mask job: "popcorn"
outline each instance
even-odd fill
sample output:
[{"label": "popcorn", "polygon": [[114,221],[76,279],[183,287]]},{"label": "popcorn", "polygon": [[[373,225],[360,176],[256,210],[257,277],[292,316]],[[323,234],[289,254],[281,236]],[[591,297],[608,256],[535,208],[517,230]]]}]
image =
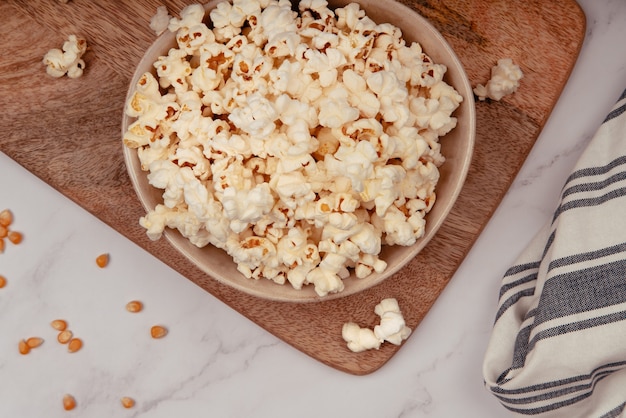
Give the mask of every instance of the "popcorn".
[{"label": "popcorn", "polygon": [[271,179],[269,184],[282,202],[290,209],[294,209],[308,202],[312,202],[316,196],[306,178],[302,172],[293,172],[289,173],[282,173],[279,175],[274,175]]},{"label": "popcorn", "polygon": [[314,80],[310,75],[303,73],[303,64],[299,61],[294,61],[284,60],[278,68],[275,68],[270,71],[270,85],[269,94],[279,95],[285,93],[294,98],[306,103],[312,103],[322,95],[323,91],[318,79]]},{"label": "popcorn", "polygon": [[276,129],[275,121],[279,117],[272,103],[265,97],[257,93],[253,93],[248,96],[248,101],[247,106],[234,109],[228,117],[231,122],[238,128],[249,135],[260,138],[264,138],[271,134]]},{"label": "popcorn", "polygon": [[395,345],[399,345],[410,336],[412,330],[406,326],[405,321],[395,298],[388,298],[382,300],[374,309],[375,313],[380,317],[380,323],[373,328],[375,329],[362,328],[355,323],[351,322],[345,323],[342,328],[342,336],[349,349],[354,352],[361,352],[372,349],[379,349],[384,342],[389,342]]},{"label": "popcorn", "polygon": [[372,217],[372,222],[378,229],[384,233],[384,241],[386,245],[396,245],[409,246],[414,244],[424,233],[424,224],[420,223],[416,223],[414,219],[409,218],[400,210],[392,204],[383,216],[375,214]]},{"label": "popcorn", "polygon": [[479,100],[483,101],[488,98],[494,100],[499,101],[505,96],[515,92],[519,86],[519,81],[523,78],[523,74],[519,66],[513,63],[509,57],[504,59],[499,59],[496,66],[492,67],[490,80],[484,86],[480,84],[474,88],[474,92]]},{"label": "popcorn", "polygon": [[231,229],[236,233],[242,232],[252,223],[259,221],[262,217],[270,212],[274,204],[274,201],[268,183],[262,183],[249,190],[238,190],[233,187],[225,188],[221,201],[223,206],[224,214],[231,222]]},{"label": "popcorn", "polygon": [[331,176],[341,176],[350,179],[353,190],[360,193],[364,190],[364,181],[374,173],[374,163],[378,160],[378,155],[373,145],[367,141],[360,141],[353,145],[340,145],[336,152],[332,155],[327,155],[325,159],[326,169]]},{"label": "popcorn", "polygon": [[372,349],[380,349],[381,343],[372,330],[367,328],[361,328],[355,323],[350,322],[343,325],[342,331],[342,335],[347,344],[349,349],[354,352],[361,352]]},{"label": "popcorn", "polygon": [[201,25],[204,18],[205,12],[204,7],[200,4],[191,4],[182,9],[180,13],[180,18],[174,17],[170,19],[168,26],[169,31],[175,32],[182,28],[188,29],[195,26]]},{"label": "popcorn", "polygon": [[369,118],[375,118],[380,109],[380,103],[376,94],[368,90],[365,79],[352,69],[346,69],[342,74],[342,79],[346,87],[349,91],[349,101],[351,106],[356,107],[363,116]]},{"label": "popcorn", "polygon": [[[425,218],[435,201],[440,166],[445,160],[438,140],[457,125],[453,114],[464,98],[443,80],[446,67],[432,62],[418,43],[406,44],[399,29],[389,24],[375,24],[356,3],[332,11],[325,0],[301,0],[296,13],[287,0],[237,0],[219,3],[210,13],[211,23],[206,22],[202,5],[190,5],[168,21],[168,29],[175,33],[177,45],[154,62],[154,73],[143,74],[125,107],[126,115],[135,118],[124,135],[124,145],[136,149],[143,170],[147,171],[148,182],[162,193],[163,201],[139,220],[150,239],[157,240],[167,228],[176,229],[198,247],[213,245],[228,252],[244,277],[287,283],[297,290],[310,285],[320,297],[341,291],[352,269],[357,279],[384,272],[388,264],[379,257],[383,245],[412,245],[425,233]],[[380,309],[381,324],[372,331],[347,324],[344,337],[354,351],[379,347],[385,341],[397,343],[409,335],[397,306],[386,302]],[[167,10],[159,9],[153,20],[163,19]]]},{"label": "popcorn", "polygon": [[152,240],[156,240],[160,238],[164,229],[168,224],[167,220],[173,213],[170,209],[159,203],[155,208],[143,217],[140,218],[139,223],[147,232],[147,236]]},{"label": "popcorn", "polygon": [[171,18],[169,14],[166,6],[160,6],[156,8],[156,13],[152,17],[150,21],[149,27],[155,32],[157,36],[160,35],[168,29],[169,22]]},{"label": "popcorn", "polygon": [[188,87],[187,77],[192,74],[192,69],[190,63],[186,60],[187,56],[186,52],[179,49],[173,48],[169,50],[168,56],[160,56],[154,64],[159,78],[159,83],[162,88],[174,87],[176,94],[181,94],[187,91]]},{"label": "popcorn", "polygon": [[354,30],[356,26],[357,22],[365,17],[365,11],[361,9],[358,3],[350,3],[344,7],[336,10],[335,12],[337,16],[337,27],[340,29]]},{"label": "popcorn", "polygon": [[343,278],[347,277],[349,273],[345,265],[347,258],[341,254],[331,253],[327,253],[322,259],[318,266],[308,273],[306,283],[312,283],[317,294],[321,297],[325,296],[330,293],[341,292],[344,288]]},{"label": "popcorn", "polygon": [[320,87],[328,87],[336,82],[339,68],[346,64],[346,60],[339,50],[332,48],[326,48],[323,52],[315,49],[307,49],[303,55],[308,60],[307,65],[304,70],[304,74],[316,74],[320,82]]},{"label": "popcorn", "polygon": [[335,86],[330,90],[326,89],[324,96],[319,102],[319,122],[321,126],[333,128],[338,128],[349,122],[359,119],[359,111],[348,103],[348,92],[342,85]]},{"label": "popcorn", "polygon": [[227,2],[222,2],[217,4],[216,8],[211,11],[210,16],[214,26],[217,38],[224,40],[232,38],[239,34],[244,23],[253,16],[256,18],[261,10],[261,6],[259,2],[255,1],[235,0],[232,5]]},{"label": "popcorn", "polygon": [[187,53],[187,55],[191,55],[201,46],[215,41],[215,35],[204,23],[200,23],[188,28],[182,27],[179,29],[176,35],[176,40],[179,48]]},{"label": "popcorn", "polygon": [[393,298],[388,298],[381,301],[375,308],[375,312],[381,319],[380,324],[374,327],[374,333],[379,340],[390,342],[395,345],[400,345],[403,340],[407,339],[411,333],[411,329],[405,325],[404,319],[399,307],[397,300]]},{"label": "popcorn", "polygon": [[173,113],[181,107],[176,102],[176,96],[172,94],[161,95],[159,88],[159,83],[151,73],[144,73],[140,78],[137,84],[135,93],[132,97],[126,104],[125,111],[127,115],[138,118],[144,121],[151,121],[160,122],[166,120],[171,113]]},{"label": "popcorn", "polygon": [[355,274],[357,278],[363,278],[367,277],[374,271],[378,273],[382,273],[387,267],[387,263],[383,260],[379,259],[376,255],[370,254],[363,254],[358,261],[355,267]]},{"label": "popcorn", "polygon": [[85,63],[82,57],[86,51],[87,47],[86,40],[75,35],[69,35],[68,40],[64,42],[62,49],[53,48],[44,55],[43,64],[46,65],[46,72],[53,77],[58,78],[66,75],[70,78],[76,78],[81,77],[85,68]]},{"label": "popcorn", "polygon": [[409,110],[405,104],[408,94],[407,88],[397,77],[393,72],[383,70],[375,72],[366,79],[366,83],[373,93],[377,95],[380,103],[380,112],[385,122],[392,122],[399,126],[404,125],[409,117]]}]

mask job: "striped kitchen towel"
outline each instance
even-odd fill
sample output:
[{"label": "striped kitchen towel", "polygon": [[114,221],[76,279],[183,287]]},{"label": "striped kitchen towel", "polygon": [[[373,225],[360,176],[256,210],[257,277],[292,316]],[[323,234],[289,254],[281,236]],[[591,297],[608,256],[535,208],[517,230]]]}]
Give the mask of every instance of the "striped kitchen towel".
[{"label": "striped kitchen towel", "polygon": [[503,278],[494,326],[484,358],[483,373],[486,387],[506,408],[516,414],[566,418],[587,417],[626,417],[626,90],[598,130],[563,187],[560,201],[553,217],[536,236]]}]

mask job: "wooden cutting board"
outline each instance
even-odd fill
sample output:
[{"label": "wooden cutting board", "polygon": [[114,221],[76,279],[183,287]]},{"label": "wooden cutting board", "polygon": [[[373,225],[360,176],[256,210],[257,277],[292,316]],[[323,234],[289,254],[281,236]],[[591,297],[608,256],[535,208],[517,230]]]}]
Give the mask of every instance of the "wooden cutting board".
[{"label": "wooden cutting board", "polygon": [[[143,211],[128,178],[123,160],[120,128],[125,95],[136,64],[155,37],[148,24],[158,5],[167,4],[170,13],[176,13],[189,2],[180,0],[105,1],[71,0],[66,4],[56,0],[9,0],[0,3],[0,32],[4,47],[0,61],[0,96],[2,100],[0,150],[116,230],[255,323],[310,356],[334,368],[357,375],[372,373],[388,361],[401,347],[385,344],[380,349],[356,354],[349,351],[341,337],[342,324],[350,320],[371,328],[379,321],[372,308],[385,297],[397,297],[408,325],[414,330],[445,287],[502,198],[528,154],[556,102],[575,63],[584,38],[586,17],[574,0],[401,0],[430,20],[455,49],[465,67],[472,85],[486,82],[497,59],[508,57],[520,65],[525,75],[518,92],[499,102],[477,102],[477,129],[475,154],[465,187],[449,217],[430,244],[407,267],[378,286],[360,294],[321,303],[297,304],[265,301],[234,291],[207,276],[171,248],[165,240],[151,242],[137,223]],[[71,33],[85,36],[90,48],[84,57],[88,67],[80,79],[54,79],[46,75],[41,59],[50,48],[59,47]],[[474,280],[466,276],[458,280]]]}]

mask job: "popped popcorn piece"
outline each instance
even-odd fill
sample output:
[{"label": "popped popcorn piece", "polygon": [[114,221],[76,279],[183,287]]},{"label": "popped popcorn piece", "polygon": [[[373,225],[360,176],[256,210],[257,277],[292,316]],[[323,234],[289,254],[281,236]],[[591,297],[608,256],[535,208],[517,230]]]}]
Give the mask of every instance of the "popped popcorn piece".
[{"label": "popped popcorn piece", "polygon": [[278,117],[276,110],[269,100],[258,93],[253,93],[248,96],[248,102],[246,107],[239,107],[234,109],[230,114],[228,118],[236,127],[249,135],[259,138],[265,138],[271,134],[276,128],[275,122]]},{"label": "popped popcorn piece", "polygon": [[349,274],[345,264],[347,257],[340,254],[332,253],[327,253],[322,259],[318,267],[311,270],[307,276],[306,282],[314,285],[315,292],[321,297],[325,296],[331,293],[341,292],[344,288],[343,278],[347,277]]},{"label": "popped popcorn piece", "polygon": [[[398,27],[373,22],[356,2],[332,11],[325,0],[302,0],[295,12],[289,0],[237,0],[221,2],[209,14],[209,23],[202,5],[190,5],[168,21],[168,29],[175,33],[177,45],[155,61],[153,72],[142,75],[124,110],[135,119],[124,134],[124,145],[135,149],[150,184],[161,191],[163,201],[139,220],[150,239],[159,239],[166,228],[176,229],[195,246],[213,245],[228,252],[245,278],[271,280],[279,285],[287,282],[297,290],[310,285],[320,297],[341,291],[352,269],[357,279],[384,272],[388,264],[379,257],[382,245],[412,245],[425,233],[425,218],[435,201],[440,165],[445,162],[438,139],[456,126],[455,111],[464,98],[443,80],[447,67],[434,63],[417,42],[406,44]],[[347,326],[350,344],[355,349],[378,348],[385,340],[397,343],[408,336],[398,310],[385,309],[378,332]]]},{"label": "popped popcorn piece", "polygon": [[340,85],[334,85],[331,91],[326,90],[324,96],[319,102],[319,122],[322,127],[339,128],[345,124],[359,119],[359,111],[348,103],[348,92],[346,88]]},{"label": "popped popcorn piece", "polygon": [[157,36],[160,35],[168,29],[169,22],[172,17],[169,14],[166,6],[162,5],[157,7],[156,12],[152,17],[150,21],[149,27],[155,32]]},{"label": "popped popcorn piece", "polygon": [[172,17],[169,22],[168,28],[171,32],[175,32],[182,28],[188,29],[195,26],[202,24],[204,18],[205,12],[204,7],[200,4],[190,4],[182,9],[180,13],[180,18]]},{"label": "popped popcorn piece", "polygon": [[181,27],[176,34],[176,40],[180,49],[184,51],[189,55],[194,54],[202,45],[213,42],[215,39],[214,33],[203,23],[199,23],[189,27]]},{"label": "popped popcorn piece", "polygon": [[371,176],[374,171],[374,163],[378,160],[378,155],[373,145],[367,141],[360,141],[353,145],[340,145],[336,152],[332,155],[327,155],[325,159],[326,169],[331,176],[342,176],[350,179],[353,190],[360,193],[364,190],[364,181]]},{"label": "popped popcorn piece", "polygon": [[252,223],[259,221],[262,217],[270,212],[274,205],[274,198],[272,197],[270,188],[267,183],[262,183],[249,190],[238,190],[233,187],[229,187],[225,189],[221,200],[225,216],[231,221],[230,226],[231,230],[236,233],[242,232]]},{"label": "popped popcorn piece", "polygon": [[375,312],[381,319],[380,324],[374,327],[374,333],[379,340],[387,341],[395,345],[400,345],[403,340],[406,340],[411,333],[411,329],[405,325],[405,322],[397,301],[395,298],[388,298],[381,301],[375,308]]},{"label": "popped popcorn piece", "polygon": [[320,87],[327,87],[336,83],[338,75],[338,68],[339,68],[346,64],[346,60],[340,51],[334,48],[325,48],[323,52],[315,49],[307,49],[303,55],[308,61],[306,66],[303,72],[306,74],[316,74],[320,82]]},{"label": "popped popcorn piece", "polygon": [[519,86],[519,82],[523,77],[523,73],[518,65],[514,64],[511,58],[498,59],[497,64],[491,70],[491,76],[485,86],[479,84],[474,88],[474,92],[479,100],[483,101],[488,98],[497,101],[501,100],[504,96],[509,95],[515,92]]},{"label": "popped popcorn piece", "polygon": [[346,69],[342,74],[342,79],[345,85],[350,92],[349,101],[352,106],[357,108],[364,117],[373,118],[377,115],[380,109],[380,103],[376,94],[368,90],[366,82],[364,78],[352,69]]},{"label": "popped popcorn piece", "polygon": [[381,342],[371,329],[359,327],[356,323],[348,322],[343,325],[342,330],[342,337],[347,343],[349,349],[354,352],[361,352],[372,349],[379,349],[381,345]]},{"label": "popped popcorn piece", "polygon": [[270,185],[287,208],[294,209],[308,202],[312,202],[316,196],[303,173],[298,171],[299,172],[282,173],[279,175],[274,175],[270,181]]},{"label": "popped popcorn piece", "polygon": [[359,259],[355,267],[355,273],[356,277],[361,278],[367,277],[374,271],[378,273],[382,273],[387,267],[387,263],[383,260],[379,259],[376,255],[370,254],[363,254]]},{"label": "popped popcorn piece", "polygon": [[176,94],[181,94],[187,91],[188,87],[187,77],[192,74],[192,69],[190,63],[186,60],[187,56],[186,52],[183,50],[171,48],[167,56],[160,56],[154,64],[157,71],[160,87],[164,88],[173,87]]},{"label": "popped popcorn piece", "polygon": [[276,257],[276,247],[269,239],[256,236],[251,236],[240,241],[236,239],[230,239],[227,245],[228,252],[232,255],[241,273],[248,278],[258,278],[262,270],[267,267],[272,267],[267,262],[270,257]]},{"label": "popped popcorn piece", "polygon": [[257,17],[261,10],[261,5],[256,1],[234,0],[232,4],[228,2],[221,2],[209,13],[214,26],[214,31],[218,39],[223,40],[231,39],[240,33],[243,25],[251,16]]},{"label": "popped popcorn piece", "polygon": [[85,39],[81,37],[71,34],[63,44],[62,49],[54,48],[48,51],[43,58],[43,64],[46,65],[46,72],[53,77],[58,78],[66,75],[70,78],[76,78],[81,77],[86,66],[82,57],[86,51],[87,47],[87,43]]},{"label": "popped popcorn piece", "polygon": [[323,90],[320,84],[319,80],[314,80],[311,75],[303,73],[303,64],[299,61],[292,62],[288,60],[284,60],[279,67],[271,70],[269,75],[270,79],[269,93],[279,95],[286,92],[291,98],[297,98],[301,101],[308,103],[312,103],[322,96]]},{"label": "popped popcorn piece", "polygon": [[395,73],[385,70],[376,72],[366,78],[366,83],[373,93],[377,95],[381,107],[380,112],[385,122],[392,122],[399,126],[404,125],[408,119],[409,115],[409,109],[406,105],[405,101],[408,95],[406,85],[399,80]]},{"label": "popped popcorn piece", "polygon": [[342,337],[347,343],[348,348],[354,352],[361,352],[372,349],[379,349],[384,342],[389,342],[395,345],[399,345],[410,336],[412,330],[406,326],[405,321],[395,298],[386,298],[376,305],[374,311],[380,318],[380,323],[372,329],[359,327],[357,323],[349,322],[345,323],[342,328]]},{"label": "popped popcorn piece", "polygon": [[301,289],[307,278],[307,274],[318,265],[321,260],[319,254],[318,247],[310,240],[308,235],[302,227],[288,229],[290,231],[278,241],[277,248],[277,253],[281,262],[285,265],[291,266],[287,273],[287,278],[293,287],[297,289]]}]

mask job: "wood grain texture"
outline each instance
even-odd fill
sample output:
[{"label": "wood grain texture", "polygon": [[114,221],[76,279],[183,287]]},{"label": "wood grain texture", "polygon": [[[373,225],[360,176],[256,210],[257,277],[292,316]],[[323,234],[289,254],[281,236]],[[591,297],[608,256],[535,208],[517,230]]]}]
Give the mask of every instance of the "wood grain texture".
[{"label": "wood grain texture", "polygon": [[[401,347],[385,344],[380,350],[351,354],[341,337],[342,324],[350,320],[371,328],[379,321],[372,309],[383,297],[397,297],[409,327],[416,328],[451,278],[503,196],[527,156],[559,96],[575,62],[584,38],[585,16],[574,0],[450,0],[446,1],[402,0],[432,22],[457,52],[473,85],[487,81],[490,69],[499,58],[511,57],[526,74],[517,93],[499,102],[477,102],[477,130],[475,154],[465,187],[448,219],[428,246],[405,268],[379,286],[357,295],[320,303],[297,304],[263,301],[226,287],[206,275],[173,250],[165,240],[151,242],[137,223],[143,211],[130,183],[123,160],[120,128],[125,94],[136,63],[155,37],[148,24],[158,5],[166,4],[171,13],[177,13],[187,1],[131,0],[110,1],[72,0],[66,4],[55,1],[10,0],[0,3],[0,34],[4,42],[0,68],[0,93],[3,98],[1,150],[37,176],[193,282],[251,320],[302,352],[336,369],[359,375],[370,373],[384,365]],[[72,32],[86,37],[90,47],[84,58],[88,68],[80,79],[54,79],[46,75],[41,59],[50,48],[59,47]]]}]

